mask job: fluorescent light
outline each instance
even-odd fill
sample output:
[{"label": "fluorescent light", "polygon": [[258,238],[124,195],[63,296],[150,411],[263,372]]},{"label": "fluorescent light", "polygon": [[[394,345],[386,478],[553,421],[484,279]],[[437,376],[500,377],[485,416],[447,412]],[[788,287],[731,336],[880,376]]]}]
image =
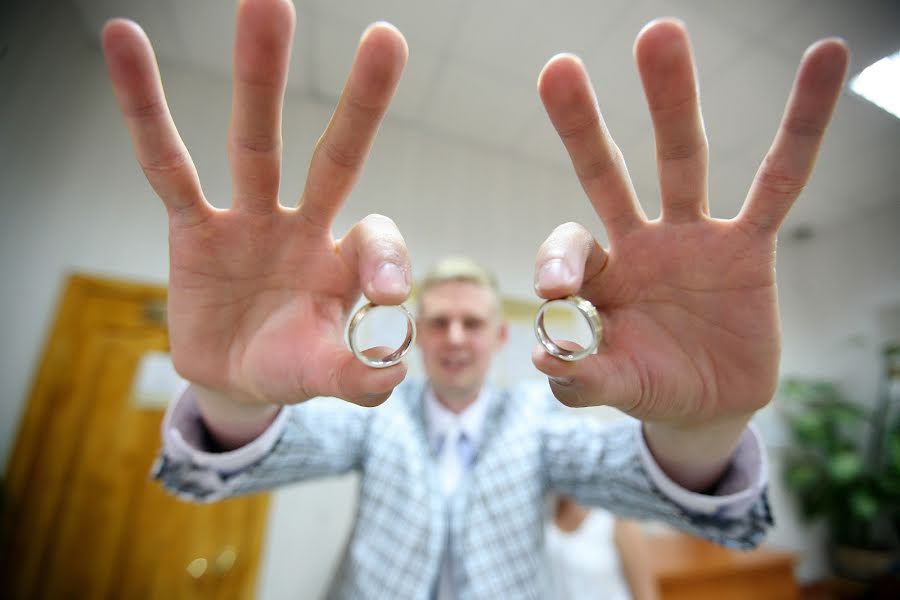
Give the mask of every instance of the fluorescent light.
[{"label": "fluorescent light", "polygon": [[900,119],[900,51],[891,55],[883,58],[867,67],[850,81],[850,90]]}]

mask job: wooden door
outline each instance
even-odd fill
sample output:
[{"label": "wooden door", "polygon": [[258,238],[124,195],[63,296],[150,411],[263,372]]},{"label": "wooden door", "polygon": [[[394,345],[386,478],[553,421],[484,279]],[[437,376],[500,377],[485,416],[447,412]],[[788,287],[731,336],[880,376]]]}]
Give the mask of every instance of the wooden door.
[{"label": "wooden door", "polygon": [[140,357],[147,351],[168,351],[168,339],[165,324],[165,289],[81,276],[72,276],[69,281],[30,396],[8,472],[6,509],[3,516],[0,597],[32,600],[66,598],[115,599],[252,598],[269,499],[263,495],[204,505],[187,504],[168,495],[147,476],[159,447],[162,410],[137,407],[131,400],[132,384]]}]

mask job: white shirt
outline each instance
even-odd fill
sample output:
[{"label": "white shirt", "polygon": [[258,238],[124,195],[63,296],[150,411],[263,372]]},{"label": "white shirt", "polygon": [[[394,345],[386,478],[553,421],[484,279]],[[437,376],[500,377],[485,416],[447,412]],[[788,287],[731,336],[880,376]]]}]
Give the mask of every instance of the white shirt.
[{"label": "white shirt", "polygon": [[610,513],[601,509],[591,509],[585,519],[575,531],[567,532],[560,529],[550,520],[545,529],[547,551],[553,580],[554,597],[560,600],[584,600],[601,598],[607,600],[629,600],[631,596],[621,568],[621,564],[614,540],[614,518]]},{"label": "white shirt", "polygon": [[[437,462],[439,477],[444,485],[444,491],[447,498],[452,497],[460,480],[471,465],[472,459],[480,444],[490,393],[486,385],[481,390],[477,398],[461,414],[454,413],[441,404],[430,387],[425,395],[425,419],[431,451]],[[457,597],[452,583],[453,563],[449,550],[450,544],[448,526],[448,537],[438,579],[437,600],[452,600]],[[446,442],[453,441],[456,430],[461,434],[458,448],[445,448]],[[459,460],[462,464],[457,466],[452,459],[446,460],[445,452],[457,452]],[[460,473],[452,472],[458,468],[462,469]]]},{"label": "white shirt", "polygon": [[456,426],[460,427],[471,449],[469,456],[470,460],[480,445],[490,392],[488,386],[483,387],[475,401],[459,414],[454,413],[440,403],[433,391],[429,388],[425,395],[425,418],[430,448],[436,457],[442,450],[444,439],[449,431]]}]

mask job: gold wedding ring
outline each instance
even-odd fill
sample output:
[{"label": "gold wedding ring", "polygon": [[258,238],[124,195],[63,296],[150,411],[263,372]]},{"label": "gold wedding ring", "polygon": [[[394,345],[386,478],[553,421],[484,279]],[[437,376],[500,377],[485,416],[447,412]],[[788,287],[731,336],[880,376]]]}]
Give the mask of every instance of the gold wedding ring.
[{"label": "gold wedding ring", "polygon": [[[594,306],[587,300],[578,296],[573,295],[565,298],[546,301],[539,309],[535,320],[534,329],[537,338],[549,354],[565,361],[577,361],[595,353],[602,339],[602,326],[599,314]],[[591,342],[581,350],[567,350],[562,348],[550,337],[545,328],[544,321],[544,313],[551,307],[560,303],[572,306],[581,314],[589,326],[591,334]]]},{"label": "gold wedding ring", "polygon": [[[374,368],[384,368],[392,366],[401,361],[411,348],[416,336],[416,330],[414,318],[406,307],[402,305],[391,306],[368,303],[358,309],[348,323],[346,334],[347,343],[356,358],[367,366]],[[366,356],[358,346],[356,335],[358,327],[365,317],[375,308],[390,308],[398,310],[407,320],[407,330],[405,339],[398,348],[380,359],[376,359]]]}]

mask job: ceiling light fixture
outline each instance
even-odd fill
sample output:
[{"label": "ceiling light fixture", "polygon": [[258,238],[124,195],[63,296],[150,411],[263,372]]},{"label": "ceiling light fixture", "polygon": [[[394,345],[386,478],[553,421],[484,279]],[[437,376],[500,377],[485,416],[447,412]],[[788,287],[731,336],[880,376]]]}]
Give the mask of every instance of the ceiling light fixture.
[{"label": "ceiling light fixture", "polygon": [[884,57],[868,67],[851,79],[849,86],[852,91],[900,119],[900,50],[892,55]]}]

